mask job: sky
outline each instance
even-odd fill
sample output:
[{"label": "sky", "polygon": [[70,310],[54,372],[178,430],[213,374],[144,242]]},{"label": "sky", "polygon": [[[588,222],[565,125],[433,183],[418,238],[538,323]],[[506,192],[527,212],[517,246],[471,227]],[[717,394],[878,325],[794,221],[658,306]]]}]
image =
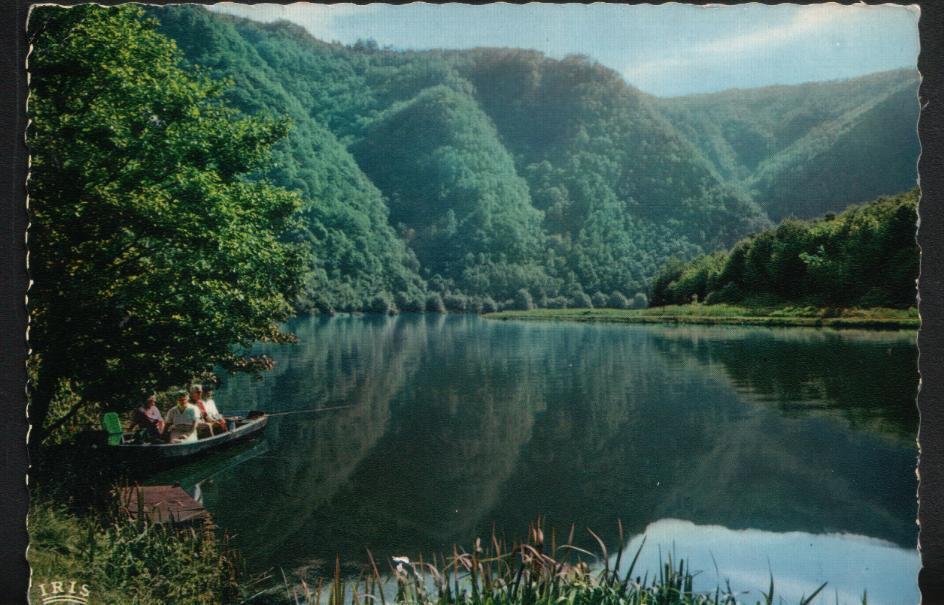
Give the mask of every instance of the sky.
[{"label": "sky", "polygon": [[656,96],[673,96],[761,86],[847,78],[890,69],[916,66],[919,49],[917,6],[856,4],[776,5],[749,4],[730,6],[588,4],[492,4],[484,5],[415,3],[404,5],[374,4],[267,4],[243,5],[226,2],[214,5],[211,9],[263,21],[289,20],[307,29],[316,38],[350,44],[364,38],[398,49],[469,48],[486,46],[536,49],[554,58],[581,53],[621,73],[628,83]]}]

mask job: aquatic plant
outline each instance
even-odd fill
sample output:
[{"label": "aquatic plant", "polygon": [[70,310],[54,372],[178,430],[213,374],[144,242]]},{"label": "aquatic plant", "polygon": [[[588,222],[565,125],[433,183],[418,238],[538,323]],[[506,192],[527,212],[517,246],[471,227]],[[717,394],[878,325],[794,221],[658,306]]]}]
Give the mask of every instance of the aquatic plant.
[{"label": "aquatic plant", "polygon": [[[540,605],[736,605],[744,603],[728,584],[709,591],[695,591],[694,584],[695,573],[683,559],[666,558],[656,574],[639,574],[636,565],[645,543],[644,539],[627,567],[622,565],[622,549],[611,559],[602,538],[590,531],[599,548],[596,553],[575,546],[573,527],[565,543],[558,544],[554,531],[547,540],[539,521],[529,527],[528,541],[509,544],[493,535],[487,543],[478,538],[468,551],[454,546],[451,554],[413,561],[406,557],[392,557],[389,573],[383,574],[369,550],[367,554],[369,562],[358,578],[342,575],[340,561],[336,559],[333,577],[319,579],[313,586],[301,579],[294,587],[283,574],[283,592],[290,605],[324,604],[329,605]],[[772,578],[758,605],[770,605],[775,602],[775,584]],[[825,589],[825,582],[808,596],[801,598],[800,605],[808,605]],[[279,600],[273,601],[271,594],[258,603],[286,603]],[[620,543],[624,536],[620,524]]]}]

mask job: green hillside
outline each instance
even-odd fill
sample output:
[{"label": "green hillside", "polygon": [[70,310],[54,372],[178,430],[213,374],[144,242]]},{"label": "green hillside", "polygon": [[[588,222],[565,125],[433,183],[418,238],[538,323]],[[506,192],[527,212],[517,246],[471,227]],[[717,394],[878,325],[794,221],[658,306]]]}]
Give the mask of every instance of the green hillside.
[{"label": "green hillside", "polygon": [[811,218],[880,196],[897,193],[914,187],[919,146],[916,127],[919,110],[917,95],[918,75],[914,70],[895,70],[849,80],[728,91],[713,94],[658,100],[661,108],[681,132],[699,148],[722,178],[736,183],[764,208],[773,221],[786,217]]},{"label": "green hillside", "polygon": [[[415,257],[391,227],[382,194],[364,174],[337,136],[325,126],[331,121],[313,119],[312,95],[302,95],[306,80],[294,78],[283,66],[290,63],[288,57],[279,62],[264,42],[273,42],[263,29],[254,26],[242,31],[237,30],[232,20],[218,18],[203,9],[185,8],[170,10],[155,10],[154,14],[162,19],[162,31],[174,39],[191,62],[231,81],[227,96],[231,104],[251,114],[286,116],[292,121],[289,136],[275,147],[272,156],[276,167],[267,176],[280,185],[300,191],[306,203],[300,212],[304,227],[294,237],[311,245],[315,258],[300,306],[332,310],[364,308],[378,292],[403,293],[412,298],[423,298],[426,287],[418,272],[419,265]],[[306,81],[311,92],[323,91],[325,78],[317,77]],[[352,75],[346,73],[339,81],[357,81]],[[344,94],[335,89],[333,96],[341,98]],[[317,55],[309,52],[308,57],[318,59]]]},{"label": "green hillside", "polygon": [[702,256],[687,263],[671,263],[654,281],[651,301],[654,306],[702,301],[709,303],[781,303],[838,307],[913,307],[915,302],[919,255],[915,238],[917,190],[896,196],[880,198],[867,204],[851,207],[842,213],[811,221],[789,220],[740,242],[729,251]]},{"label": "green hillside", "polygon": [[811,217],[886,193],[896,193],[914,186],[917,151],[914,73],[894,72],[847,81],[723,93],[678,99],[656,99],[628,85],[618,73],[581,56],[555,60],[534,51],[511,49],[411,52],[382,49],[369,40],[348,46],[317,41],[295,24],[263,24],[208,12],[200,6],[150,10],[192,63],[232,82],[227,99],[247,113],[290,117],[292,134],[274,150],[276,166],[267,176],[275,183],[299,191],[306,201],[297,238],[310,243],[316,258],[300,305],[329,310],[386,309],[393,300],[404,308],[421,308],[428,296],[441,296],[451,308],[477,308],[491,298],[506,306],[524,289],[537,305],[575,305],[594,294],[631,296],[644,290],[668,258],[688,259],[726,247],[786,216]]}]

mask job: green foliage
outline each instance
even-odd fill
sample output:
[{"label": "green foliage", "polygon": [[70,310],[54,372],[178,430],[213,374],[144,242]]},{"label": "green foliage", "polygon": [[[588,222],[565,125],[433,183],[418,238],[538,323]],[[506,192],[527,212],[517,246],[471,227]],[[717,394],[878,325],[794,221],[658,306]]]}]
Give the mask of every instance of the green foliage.
[{"label": "green foliage", "polygon": [[679,130],[701,150],[717,174],[749,193],[775,221],[787,217],[811,218],[880,196],[906,191],[915,185],[916,163],[919,146],[916,128],[919,106],[917,97],[918,75],[914,70],[895,70],[849,80],[781,86],[660,100],[659,104]]},{"label": "green foliage", "polygon": [[467,293],[509,296],[521,287],[542,284],[548,280],[537,260],[542,249],[541,214],[531,206],[526,183],[516,175],[512,159],[499,141],[498,134],[470,97],[444,85],[425,90],[407,104],[396,107],[371,124],[362,140],[352,148],[362,168],[389,197],[390,222],[408,226],[410,244],[426,272],[441,275],[449,286]]},{"label": "green foliage", "polygon": [[630,303],[624,295],[618,291],[614,291],[609,296],[607,305],[611,308],[618,309],[624,309],[629,308]]},{"label": "green foliage", "polygon": [[244,116],[221,101],[221,86],[184,67],[174,44],[156,32],[139,7],[106,8],[88,5],[69,9],[42,6],[31,15],[29,35],[34,48],[29,63],[31,82],[29,143],[32,155],[30,188],[31,224],[31,342],[37,365],[30,414],[35,427],[43,427],[52,397],[65,379],[82,402],[114,409],[130,406],[128,380],[147,389],[179,383],[218,364],[233,370],[257,368],[247,351],[258,340],[284,339],[276,324],[290,314],[306,259],[302,248],[283,239],[295,226],[293,215],[300,205],[299,197],[258,177],[272,145],[286,134],[285,122]]},{"label": "green foliage", "polygon": [[569,305],[568,306],[576,308],[593,308],[592,300],[587,294],[581,291],[578,291],[573,293],[569,301]]},{"label": "green foliage", "polygon": [[172,602],[198,604],[239,603],[241,592],[236,562],[238,558],[210,524],[200,528],[177,528],[170,526],[136,524],[121,514],[77,514],[54,500],[34,497],[31,501],[29,560],[34,578],[68,578],[91,586],[94,602],[115,605],[130,603],[153,605]]},{"label": "green foliage", "polygon": [[287,139],[276,146],[272,181],[301,192],[305,201],[297,237],[314,251],[316,260],[299,306],[326,310],[366,308],[377,291],[402,293],[412,300],[425,298],[425,289],[478,299],[512,300],[519,289],[528,288],[539,305],[570,293],[575,285],[585,292],[642,292],[669,258],[688,259],[722,248],[771,224],[767,216],[808,215],[820,209],[839,208],[863,195],[907,189],[914,181],[914,104],[906,97],[914,78],[885,74],[839,83],[735,92],[660,101],[628,86],[619,74],[582,56],[555,60],[534,51],[511,49],[411,52],[382,49],[369,41],[349,46],[319,42],[297,26],[284,23],[264,25],[191,7],[152,10],[193,63],[236,81],[227,98],[243,110],[291,116],[293,127]]},{"label": "green foliage", "polygon": [[436,293],[432,293],[427,297],[425,305],[425,312],[446,313],[446,308],[444,302],[441,296]]},{"label": "green foliage", "polygon": [[604,308],[608,306],[609,302],[609,298],[604,293],[598,291],[591,296],[591,300],[594,308]]},{"label": "green foliage", "polygon": [[267,173],[273,182],[300,192],[305,202],[299,212],[299,225],[291,237],[311,250],[315,259],[306,276],[304,288],[295,305],[303,309],[313,308],[328,312],[366,309],[379,292],[398,292],[415,303],[426,295],[417,260],[391,226],[382,194],[362,172],[341,141],[355,128],[362,114],[370,114],[373,96],[359,68],[348,60],[352,55],[344,48],[317,43],[297,28],[283,25],[270,27],[214,15],[199,7],[153,8],[151,13],[161,19],[161,30],[178,42],[190,63],[207,67],[216,78],[228,78],[235,84],[227,90],[227,101],[247,112],[288,116],[293,124],[288,136],[273,147],[273,166]]},{"label": "green foliage", "polygon": [[372,299],[368,308],[369,312],[390,315],[395,315],[398,313],[398,309],[392,297],[387,292],[383,292],[378,294]]},{"label": "green foliage", "polygon": [[908,193],[853,207],[838,215],[810,222],[789,221],[738,243],[730,252],[702,256],[688,263],[671,262],[654,281],[652,289],[652,305],[685,304],[695,299],[711,303],[744,303],[764,297],[772,301],[788,301],[814,305],[906,307],[914,306],[919,255],[915,240],[917,189]]},{"label": "green foliage", "polygon": [[514,300],[514,308],[518,310],[529,310],[534,308],[533,298],[528,290],[524,289],[520,289],[516,294]]}]

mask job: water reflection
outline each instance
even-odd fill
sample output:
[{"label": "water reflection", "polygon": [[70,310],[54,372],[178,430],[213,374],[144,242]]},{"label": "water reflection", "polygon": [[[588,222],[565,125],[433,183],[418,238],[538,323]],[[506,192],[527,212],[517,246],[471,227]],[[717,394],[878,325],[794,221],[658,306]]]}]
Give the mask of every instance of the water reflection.
[{"label": "water reflection", "polygon": [[285,411],[352,403],[351,409],[271,418],[265,437],[267,450],[201,484],[202,497],[220,525],[234,533],[253,567],[299,568],[335,559],[362,561],[367,546],[378,556],[439,552],[493,531],[519,537],[539,513],[550,527],[591,527],[614,545],[618,518],[631,536],[649,531],[657,520],[669,518],[735,530],[762,530],[767,537],[792,532],[838,536],[852,534],[881,539],[912,553],[916,536],[914,517],[915,351],[911,334],[845,333],[810,330],[585,325],[496,322],[465,316],[405,316],[397,318],[305,318],[291,325],[301,340],[297,346],[271,348],[277,369],[260,382],[234,377],[216,395],[222,408]]},{"label": "water reflection", "polygon": [[[654,570],[674,552],[685,557],[686,565],[696,572],[694,590],[710,591],[717,586],[754,587],[741,597],[744,602],[763,602],[761,591],[768,591],[771,574],[774,578],[775,602],[798,603],[826,581],[828,585],[814,603],[860,605],[865,591],[869,603],[876,605],[913,605],[918,603],[917,575],[920,567],[916,552],[879,539],[852,534],[813,534],[800,531],[777,533],[754,530],[734,530],[714,525],[699,525],[676,519],[661,519],[645,528],[646,541],[635,568]],[[635,536],[624,549],[620,571],[625,573],[642,542],[642,536]]]}]

